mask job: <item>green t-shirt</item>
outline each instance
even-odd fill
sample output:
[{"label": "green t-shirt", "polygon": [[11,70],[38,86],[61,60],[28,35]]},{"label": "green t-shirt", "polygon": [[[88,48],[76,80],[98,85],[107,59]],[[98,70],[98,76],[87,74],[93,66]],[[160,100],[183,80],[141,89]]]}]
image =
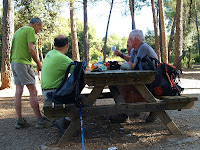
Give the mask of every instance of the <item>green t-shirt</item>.
[{"label": "green t-shirt", "polygon": [[32,57],[30,55],[28,48],[28,44],[29,42],[36,43],[35,32],[34,28],[33,28],[29,26],[25,26],[17,30],[13,36],[12,43],[10,60],[13,62],[25,64],[32,64]]},{"label": "green t-shirt", "polygon": [[[69,57],[56,50],[50,50],[45,57],[42,67],[41,76],[41,85],[42,89],[46,89],[57,88],[61,82],[62,79],[64,75],[66,70],[71,62],[74,62]],[[70,74],[71,73],[74,67],[72,66],[70,70]]]}]

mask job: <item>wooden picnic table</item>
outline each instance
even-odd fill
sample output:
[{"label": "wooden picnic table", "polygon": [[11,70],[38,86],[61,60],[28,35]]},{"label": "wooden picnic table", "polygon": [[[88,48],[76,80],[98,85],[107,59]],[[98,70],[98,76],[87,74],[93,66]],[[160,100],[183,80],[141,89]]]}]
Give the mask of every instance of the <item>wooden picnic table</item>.
[{"label": "wooden picnic table", "polygon": [[[111,70],[103,72],[97,72],[85,71],[84,81],[88,86],[92,86],[93,88],[91,92],[83,101],[82,112],[83,116],[94,116],[103,115],[107,116],[121,114],[126,114],[130,115],[139,112],[155,112],[156,114],[173,135],[181,135],[182,133],[165,111],[166,110],[173,110],[190,109],[194,104],[197,99],[196,97],[184,96],[179,96],[159,97],[155,98],[148,89],[145,85],[147,84],[151,84],[154,79],[157,72],[148,70],[141,71],[137,70],[131,70],[127,71],[121,70]],[[81,129],[80,128],[79,109],[73,105],[66,105],[65,108],[44,108],[45,115],[48,117],[58,117],[69,116],[72,118],[72,122],[62,137],[59,142],[61,145],[71,138],[76,131]],[[147,102],[133,103],[125,103],[118,90],[117,86],[121,85],[133,85],[141,94]],[[101,95],[103,90],[107,86],[110,90],[111,95],[114,99],[116,105],[109,105],[97,106],[93,105],[96,101]]]}]

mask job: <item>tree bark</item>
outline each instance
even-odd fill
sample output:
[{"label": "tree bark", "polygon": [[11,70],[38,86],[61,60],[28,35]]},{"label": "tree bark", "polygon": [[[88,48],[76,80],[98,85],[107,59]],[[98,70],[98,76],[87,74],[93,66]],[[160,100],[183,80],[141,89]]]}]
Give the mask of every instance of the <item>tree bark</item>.
[{"label": "tree bark", "polygon": [[182,55],[183,39],[183,30],[182,17],[183,19],[182,15],[183,17],[182,11],[183,13],[183,0],[177,0],[176,9],[176,31],[175,46],[175,51],[174,66],[178,67],[176,68],[180,70],[181,70],[181,59]]},{"label": "tree bark", "polygon": [[196,21],[196,25],[198,38],[198,42],[199,54],[200,56],[200,38],[199,33],[198,24],[197,11],[196,4],[196,0],[195,1],[195,11]]},{"label": "tree bark", "polygon": [[10,56],[11,44],[14,31],[14,1],[12,0],[3,0],[3,28],[2,45],[2,54],[1,71],[1,80],[2,84],[0,89],[10,88],[12,85],[12,76],[10,62]]},{"label": "tree bark", "polygon": [[72,1],[74,0],[70,1],[70,18],[71,26],[72,42],[72,57],[73,61],[80,61],[80,56],[79,54],[78,41],[77,35],[76,24],[74,10],[74,1]]},{"label": "tree bark", "polygon": [[164,19],[163,3],[163,0],[159,0],[159,7],[160,17],[161,31],[162,35],[161,33],[162,37],[162,42],[163,56],[163,62],[169,63],[168,62],[168,52],[166,44],[165,28]]},{"label": "tree bark", "polygon": [[176,15],[175,15],[172,26],[171,31],[171,32],[168,45],[168,62],[170,59],[169,55],[170,57],[170,51],[172,50],[172,46],[175,39],[174,36],[175,33],[174,32],[176,25]]},{"label": "tree bark", "polygon": [[111,14],[113,5],[113,1],[115,0],[112,0],[111,5],[110,11],[108,19],[107,27],[106,32],[104,44],[104,63],[106,59],[106,49],[107,37],[109,25]]},{"label": "tree bark", "polygon": [[131,14],[132,22],[132,30],[135,29],[136,29],[134,15],[134,9],[135,11],[134,6],[134,0],[129,0],[129,6]]},{"label": "tree bark", "polygon": [[159,42],[158,27],[158,18],[155,11],[155,4],[154,0],[151,0],[152,8],[153,15],[154,27],[155,41],[156,49],[156,53],[158,57],[158,59],[161,63],[161,58],[160,47]]},{"label": "tree bark", "polygon": [[[188,23],[189,27],[191,22],[192,16],[192,8],[193,0],[190,0],[189,9]],[[186,67],[190,68],[191,54],[191,49],[189,45],[188,50],[188,66]]]},{"label": "tree bark", "polygon": [[84,54],[85,60],[87,64],[88,67],[89,65],[89,51],[88,44],[89,46],[88,37],[88,26],[87,11],[87,0],[85,0],[83,1],[84,5]]}]

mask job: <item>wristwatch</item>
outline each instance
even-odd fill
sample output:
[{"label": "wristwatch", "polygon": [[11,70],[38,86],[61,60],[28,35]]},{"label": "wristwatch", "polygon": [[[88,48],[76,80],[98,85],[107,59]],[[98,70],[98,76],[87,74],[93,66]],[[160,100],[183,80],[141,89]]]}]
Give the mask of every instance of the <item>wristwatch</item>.
[{"label": "wristwatch", "polygon": [[123,52],[120,57],[123,58]]}]

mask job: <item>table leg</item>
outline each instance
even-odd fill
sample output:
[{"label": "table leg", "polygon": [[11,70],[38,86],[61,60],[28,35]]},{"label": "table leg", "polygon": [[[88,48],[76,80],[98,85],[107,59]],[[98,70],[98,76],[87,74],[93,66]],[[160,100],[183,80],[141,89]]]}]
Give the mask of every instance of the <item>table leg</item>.
[{"label": "table leg", "polygon": [[102,92],[104,88],[104,86],[95,86],[91,92],[88,96],[88,97],[83,100],[83,104],[85,105],[92,106],[96,100],[100,95]]},{"label": "table leg", "polygon": [[73,118],[71,121],[70,125],[69,126],[66,130],[62,137],[61,138],[58,143],[58,145],[62,147],[62,146],[66,145],[66,142],[71,140],[71,139],[75,133],[79,130],[80,130],[80,118]]},{"label": "table leg", "polygon": [[109,86],[110,91],[112,96],[113,97],[115,102],[117,105],[120,104],[124,104],[125,102],[123,98],[121,96],[117,86]]},{"label": "table leg", "polygon": [[[171,119],[165,111],[159,111],[154,113],[156,113],[156,114],[160,119],[163,123],[169,130],[173,135],[180,135],[182,134],[180,130],[176,125]],[[157,100],[151,93],[145,85],[134,85],[136,89],[140,92],[147,102],[156,102]]]}]

